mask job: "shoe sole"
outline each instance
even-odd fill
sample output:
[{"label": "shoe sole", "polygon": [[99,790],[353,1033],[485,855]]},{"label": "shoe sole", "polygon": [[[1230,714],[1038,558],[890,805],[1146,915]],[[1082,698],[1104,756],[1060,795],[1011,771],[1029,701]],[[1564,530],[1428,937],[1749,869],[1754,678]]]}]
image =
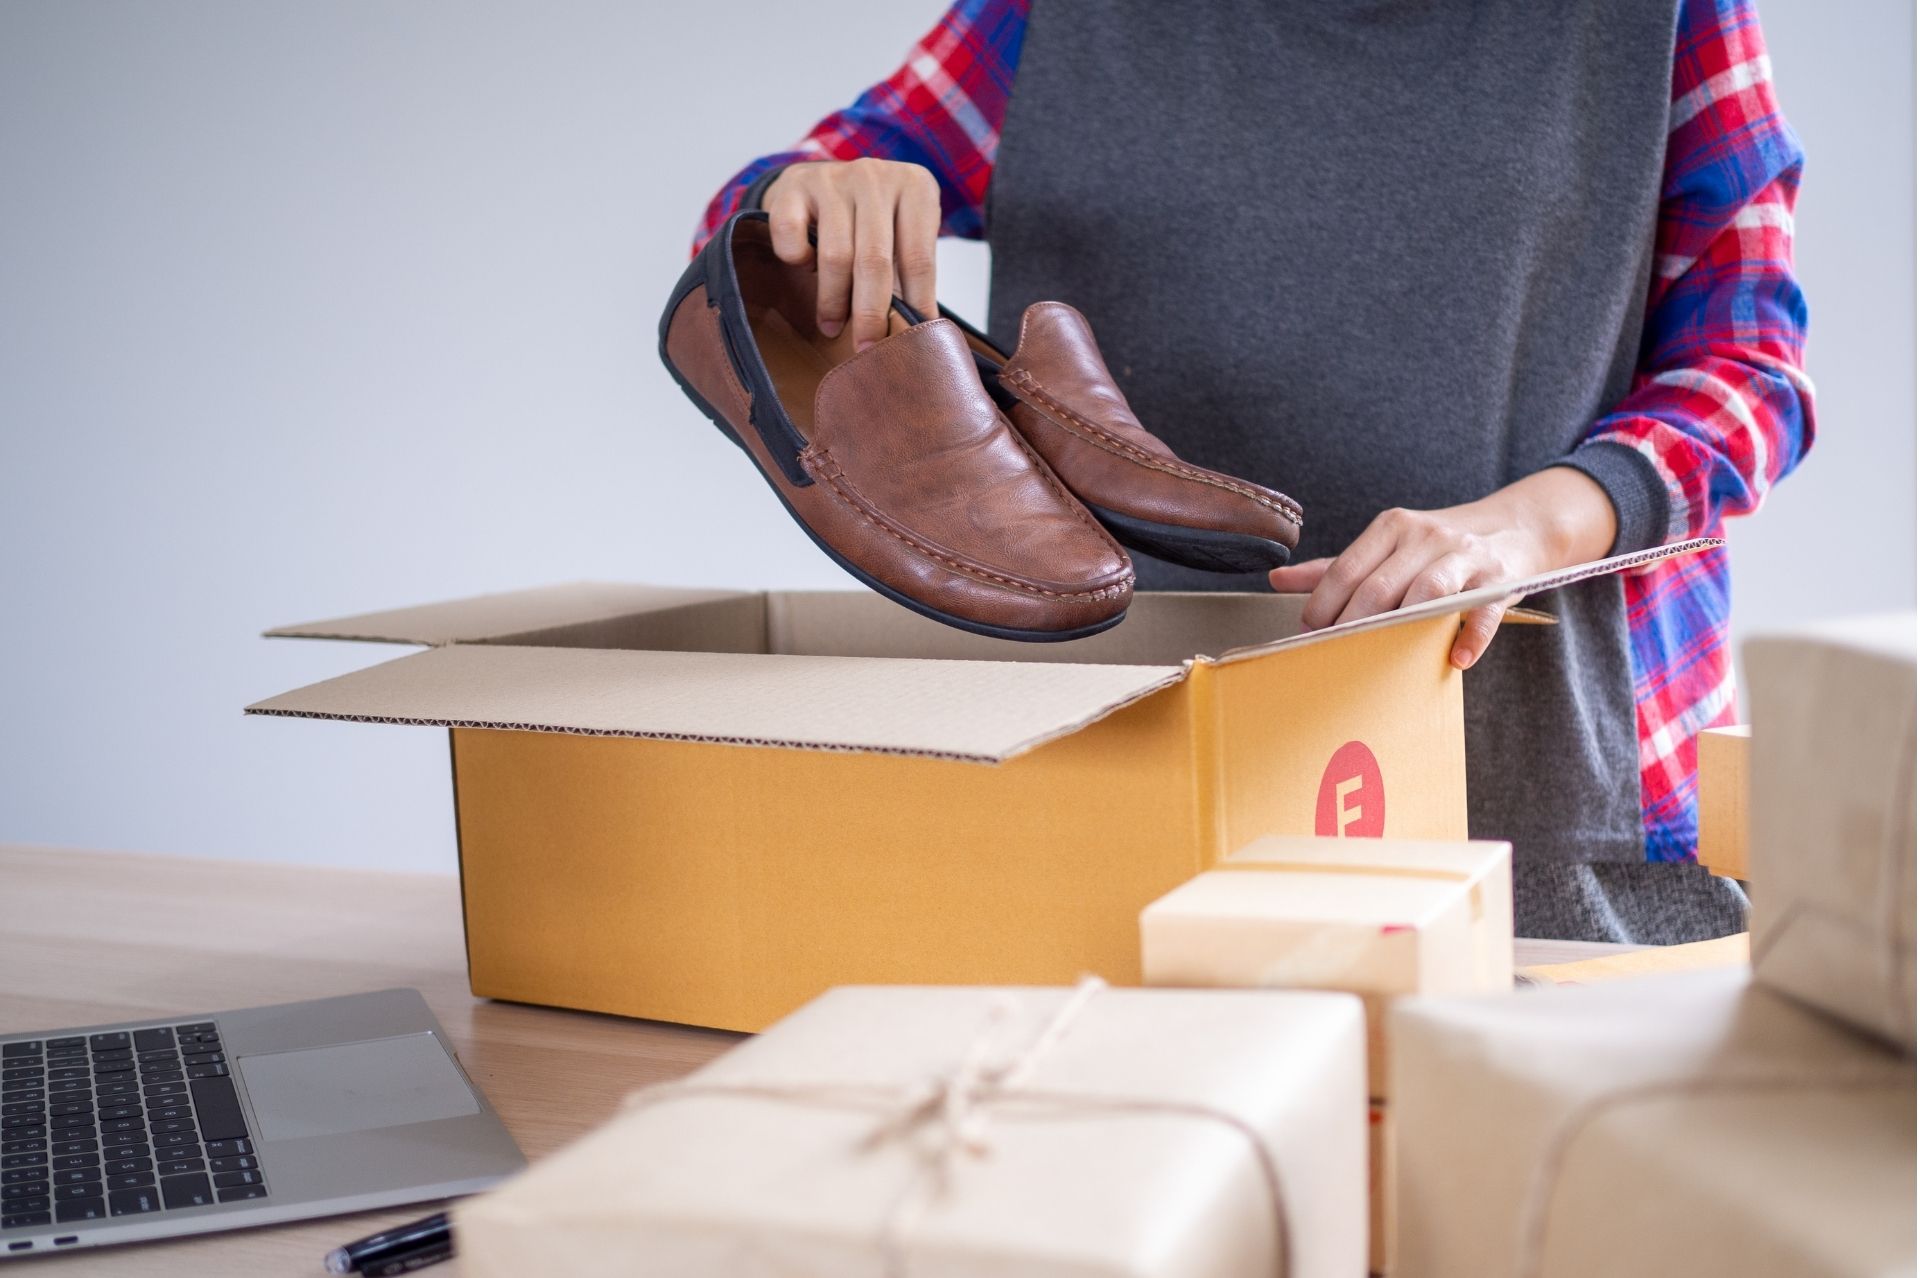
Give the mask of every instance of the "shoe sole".
[{"label": "shoe sole", "polygon": [[1087,508],[1122,545],[1165,561],[1205,571],[1232,573],[1264,572],[1290,563],[1292,551],[1284,544],[1250,534],[1239,534],[1167,524],[1132,517],[1086,502]]},{"label": "shoe sole", "polygon": [[946,625],[980,636],[1022,642],[1062,642],[1091,637],[1118,625],[1126,616],[1125,610],[1111,618],[1090,626],[1061,631],[1020,629],[995,626],[958,617],[911,598],[881,582],[853,564],[819,536],[797,512],[727,420],[694,389],[667,354],[664,330],[659,347],[661,360],[683,393],[712,423],[726,439],[745,453],[755,472],[764,480],[795,523],[824,554],[865,586],[913,612]]}]

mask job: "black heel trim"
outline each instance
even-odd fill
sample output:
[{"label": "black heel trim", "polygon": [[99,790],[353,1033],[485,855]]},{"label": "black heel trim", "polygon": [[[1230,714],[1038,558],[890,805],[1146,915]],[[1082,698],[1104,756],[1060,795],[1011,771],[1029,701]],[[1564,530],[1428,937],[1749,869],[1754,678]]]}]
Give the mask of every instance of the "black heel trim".
[{"label": "black heel trim", "polygon": [[705,285],[707,304],[717,310],[723,346],[730,364],[749,397],[749,425],[759,434],[769,454],[789,482],[800,488],[814,483],[799,459],[809,444],[787,414],[754,343],[731,251],[735,230],[742,221],[769,221],[767,212],[749,209],[736,212],[716,231],[677,282],[659,325],[660,357],[676,381],[717,425],[722,421],[694,392],[667,355],[667,336],[673,314],[694,288]]}]

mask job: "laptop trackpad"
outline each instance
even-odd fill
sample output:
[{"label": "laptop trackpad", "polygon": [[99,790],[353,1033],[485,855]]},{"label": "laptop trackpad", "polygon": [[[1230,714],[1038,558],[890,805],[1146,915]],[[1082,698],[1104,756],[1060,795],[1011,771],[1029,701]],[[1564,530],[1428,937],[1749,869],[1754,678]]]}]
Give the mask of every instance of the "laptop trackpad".
[{"label": "laptop trackpad", "polygon": [[238,1064],[264,1140],[282,1140],[351,1132],[476,1114],[480,1108],[464,1079],[435,1035],[425,1032],[355,1043],[239,1058]]}]

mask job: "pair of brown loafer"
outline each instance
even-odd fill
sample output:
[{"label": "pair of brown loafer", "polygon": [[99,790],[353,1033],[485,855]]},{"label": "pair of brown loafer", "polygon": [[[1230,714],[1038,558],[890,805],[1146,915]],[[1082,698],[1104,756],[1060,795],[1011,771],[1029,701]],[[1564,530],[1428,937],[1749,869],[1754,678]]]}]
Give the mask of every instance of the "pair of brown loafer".
[{"label": "pair of brown loafer", "polygon": [[969,631],[1013,640],[1060,640],[1092,635],[1121,621],[1132,598],[1134,573],[1123,544],[1164,559],[1217,571],[1254,571],[1284,564],[1300,533],[1300,507],[1278,492],[1186,463],[1140,425],[1108,371],[1084,316],[1061,302],[1039,302],[1025,312],[1018,344],[1009,356],[949,315],[924,320],[896,301],[890,336],[856,355],[847,332],[830,339],[815,324],[815,275],[776,258],[765,213],[747,210],[728,220],[677,283],[660,323],[661,357],[684,391],[753,460],[796,520],[832,559],[875,590],[924,615]]}]

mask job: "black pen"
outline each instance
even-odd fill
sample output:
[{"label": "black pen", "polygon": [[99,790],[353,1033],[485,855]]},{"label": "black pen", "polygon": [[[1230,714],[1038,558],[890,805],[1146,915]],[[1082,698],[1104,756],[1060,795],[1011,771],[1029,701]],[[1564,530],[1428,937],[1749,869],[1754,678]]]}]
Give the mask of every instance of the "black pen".
[{"label": "black pen", "polygon": [[455,1254],[450,1233],[434,1241],[378,1261],[366,1262],[360,1271],[361,1278],[395,1278],[444,1261]]},{"label": "black pen", "polygon": [[413,1271],[449,1258],[454,1253],[448,1213],[441,1212],[414,1222],[361,1239],[329,1252],[325,1258],[325,1268],[332,1274],[358,1273],[373,1278],[384,1278]]}]

